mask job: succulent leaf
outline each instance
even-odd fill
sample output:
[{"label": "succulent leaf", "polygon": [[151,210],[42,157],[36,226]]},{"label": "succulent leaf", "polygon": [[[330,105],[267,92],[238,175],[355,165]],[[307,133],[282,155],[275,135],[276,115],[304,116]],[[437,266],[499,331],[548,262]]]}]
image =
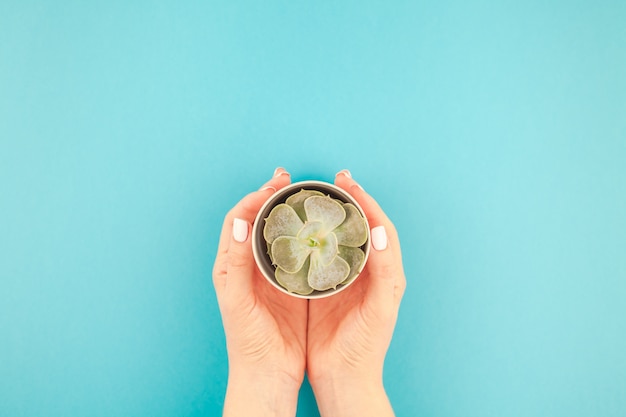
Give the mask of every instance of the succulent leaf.
[{"label": "succulent leaf", "polygon": [[317,251],[319,254],[318,258],[322,265],[326,266],[330,264],[338,254],[338,248],[337,239],[333,233],[329,233],[323,238],[319,240],[318,246],[314,248],[312,253]]},{"label": "succulent leaf", "polygon": [[334,231],[335,235],[337,236],[338,244],[341,245],[353,247],[360,247],[367,241],[367,228],[365,220],[361,215],[358,209],[352,204],[346,202],[343,206],[346,213],[346,217],[342,224],[339,225]]},{"label": "succulent leaf", "polygon": [[354,247],[344,246],[340,245],[338,248],[338,256],[342,258],[347,262],[350,267],[350,271],[348,277],[341,284],[348,282],[358,275],[365,259],[365,254],[360,248]]},{"label": "succulent leaf", "polygon": [[296,273],[301,269],[312,250],[309,246],[303,244],[301,240],[295,237],[289,236],[282,236],[275,239],[271,246],[272,258],[275,264],[286,272],[291,273]]},{"label": "succulent leaf", "polygon": [[302,189],[297,193],[290,196],[286,199],[285,203],[293,208],[303,222],[307,221],[307,219],[304,207],[304,201],[308,198],[312,196],[324,196],[324,194],[318,191],[314,190],[308,190]]},{"label": "succulent leaf", "polygon": [[323,224],[318,221],[313,222],[306,222],[302,228],[298,232],[297,237],[302,240],[307,240],[310,238],[315,238],[319,237],[323,228]]},{"label": "succulent leaf", "polygon": [[284,271],[280,268],[276,269],[275,277],[279,284],[291,292],[302,295],[309,295],[315,290],[310,287],[307,280],[310,262],[310,258],[307,258],[302,268],[297,272],[292,274]]},{"label": "succulent leaf", "polygon": [[280,204],[273,208],[265,222],[265,226],[263,230],[264,237],[267,242],[271,244],[273,243],[275,239],[281,236],[297,236],[298,231],[302,228],[304,224],[292,207],[286,204]]},{"label": "succulent leaf", "polygon": [[312,252],[310,259],[310,266],[308,274],[308,283],[314,290],[322,291],[337,287],[342,282],[347,278],[350,272],[350,267],[344,259],[338,256],[337,255],[329,265],[323,265],[320,253],[318,252]]},{"label": "succulent leaf", "polygon": [[337,238],[333,233],[323,234],[322,223],[320,222],[307,222],[298,234],[297,238],[300,240],[302,245],[310,248],[312,252],[315,251],[320,253],[320,259],[324,265],[330,264],[338,252]]},{"label": "succulent leaf", "polygon": [[342,223],[346,217],[346,213],[342,205],[332,198],[324,196],[312,196],[305,200],[304,205],[307,221],[318,221],[323,223],[323,230],[326,232],[330,232]]}]

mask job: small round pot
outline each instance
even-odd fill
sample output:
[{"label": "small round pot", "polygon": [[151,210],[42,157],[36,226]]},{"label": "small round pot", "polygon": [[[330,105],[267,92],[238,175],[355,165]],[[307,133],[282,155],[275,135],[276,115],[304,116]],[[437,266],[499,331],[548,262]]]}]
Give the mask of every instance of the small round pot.
[{"label": "small round pot", "polygon": [[[345,289],[355,281],[359,276],[368,259],[370,248],[370,243],[369,226],[363,210],[354,198],[348,193],[342,189],[330,183],[319,181],[310,180],[293,183],[279,190],[270,197],[264,204],[259,211],[254,222],[252,229],[252,245],[254,258],[259,269],[264,276],[275,288],[284,293],[294,297],[308,299],[315,299],[327,297],[335,294]],[[263,235],[263,230],[265,226],[265,220],[275,206],[285,202],[288,197],[298,192],[303,189],[312,190],[316,190],[344,202],[353,204],[359,211],[365,220],[367,232],[367,241],[360,247],[364,252],[365,256],[364,261],[358,274],[352,279],[344,284],[339,284],[336,288],[323,291],[314,291],[308,295],[302,295],[290,292],[276,281],[275,274],[275,268],[267,252],[267,244]]]}]

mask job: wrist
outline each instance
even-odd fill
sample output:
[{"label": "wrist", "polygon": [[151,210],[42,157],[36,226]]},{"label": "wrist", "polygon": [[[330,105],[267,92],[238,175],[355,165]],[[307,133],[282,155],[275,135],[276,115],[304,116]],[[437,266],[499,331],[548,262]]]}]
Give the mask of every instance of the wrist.
[{"label": "wrist", "polygon": [[281,373],[269,375],[257,372],[241,372],[233,370],[229,372],[228,383],[224,405],[224,417],[237,416],[253,416],[291,417],[296,416],[298,395],[301,383],[289,376]]},{"label": "wrist", "polygon": [[382,377],[351,377],[333,376],[310,381],[322,417],[331,416],[341,416],[346,417],[357,416],[361,417],[374,416],[378,417],[395,416],[383,385]]}]

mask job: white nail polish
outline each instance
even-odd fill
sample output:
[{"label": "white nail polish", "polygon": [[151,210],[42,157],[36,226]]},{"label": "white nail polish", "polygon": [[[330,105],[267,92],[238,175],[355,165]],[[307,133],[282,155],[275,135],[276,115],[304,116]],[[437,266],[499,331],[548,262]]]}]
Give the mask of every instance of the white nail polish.
[{"label": "white nail polish", "polygon": [[381,225],[371,229],[371,239],[373,248],[378,251],[386,250],[388,244],[388,240],[386,232],[384,226]]},{"label": "white nail polish", "polygon": [[245,242],[247,238],[248,234],[248,222],[239,218],[235,218],[233,222],[233,232],[232,230],[234,240],[241,243]]},{"label": "white nail polish", "polygon": [[288,173],[284,168],[280,167],[279,167],[275,169],[273,176],[273,178],[275,178],[281,175],[288,174]]},{"label": "white nail polish", "polygon": [[349,178],[352,178],[351,172],[347,169],[340,170],[338,174],[342,174]]}]

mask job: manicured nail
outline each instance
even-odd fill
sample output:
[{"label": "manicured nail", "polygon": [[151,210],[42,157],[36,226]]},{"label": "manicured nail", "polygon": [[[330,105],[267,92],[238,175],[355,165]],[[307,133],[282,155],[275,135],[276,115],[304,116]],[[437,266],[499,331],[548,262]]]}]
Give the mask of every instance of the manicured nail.
[{"label": "manicured nail", "polygon": [[288,174],[288,173],[284,168],[280,167],[279,167],[275,169],[273,176],[273,178],[275,178],[279,176],[284,174]]},{"label": "manicured nail", "polygon": [[348,177],[348,178],[352,178],[352,176],[349,170],[347,169],[343,169],[337,173],[337,175],[342,174]]},{"label": "manicured nail", "polygon": [[381,251],[387,249],[388,242],[387,235],[384,226],[381,225],[371,229],[371,235],[372,245],[376,251]]},{"label": "manicured nail", "polygon": [[273,190],[271,191],[276,192],[276,188],[272,186],[264,186],[266,187],[262,187],[259,191]]},{"label": "manicured nail", "polygon": [[246,241],[248,234],[248,222],[239,218],[235,218],[233,222],[233,238],[238,242],[242,243]]}]

